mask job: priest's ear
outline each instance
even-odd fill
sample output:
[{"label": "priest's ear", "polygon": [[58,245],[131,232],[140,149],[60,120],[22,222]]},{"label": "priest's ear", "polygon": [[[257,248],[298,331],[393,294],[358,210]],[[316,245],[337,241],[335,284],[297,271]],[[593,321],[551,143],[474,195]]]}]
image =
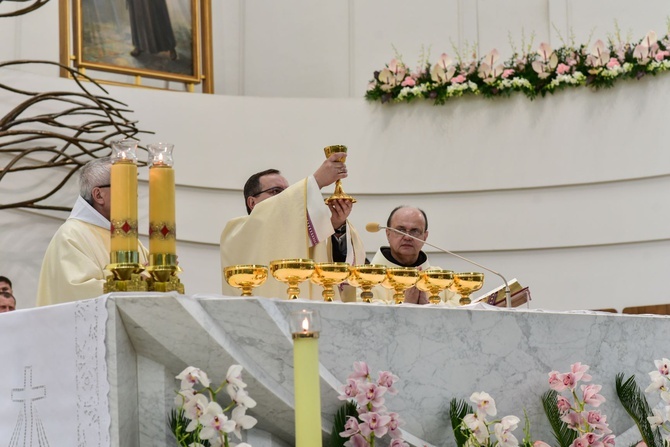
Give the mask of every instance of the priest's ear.
[{"label": "priest's ear", "polygon": [[250,214],[253,209],[258,202],[259,204],[259,202],[256,197],[250,196],[246,198],[246,202],[248,214]]}]

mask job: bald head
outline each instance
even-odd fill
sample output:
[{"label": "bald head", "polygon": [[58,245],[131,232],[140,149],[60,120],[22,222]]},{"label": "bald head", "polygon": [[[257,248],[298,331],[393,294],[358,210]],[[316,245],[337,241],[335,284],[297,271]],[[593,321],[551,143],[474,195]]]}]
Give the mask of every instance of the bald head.
[{"label": "bald head", "polygon": [[406,206],[401,206],[393,210],[389,216],[386,226],[408,234],[418,239],[403,235],[390,230],[386,230],[386,234],[389,244],[392,257],[405,266],[411,266],[418,260],[423,244],[428,235],[428,227],[427,218],[424,212],[418,208]]}]

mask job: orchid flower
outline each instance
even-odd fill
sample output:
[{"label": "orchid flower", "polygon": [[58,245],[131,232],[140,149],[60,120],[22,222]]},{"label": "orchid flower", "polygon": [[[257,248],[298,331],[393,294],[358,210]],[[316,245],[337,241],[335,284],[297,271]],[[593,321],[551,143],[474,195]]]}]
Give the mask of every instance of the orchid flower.
[{"label": "orchid flower", "polygon": [[253,427],[257,424],[257,420],[253,417],[245,414],[247,408],[243,406],[238,406],[232,410],[231,418],[233,423],[233,432],[238,439],[242,440],[242,436],[241,429],[249,429]]},{"label": "orchid flower", "polygon": [[605,398],[601,395],[597,393],[601,390],[602,386],[600,385],[594,385],[582,385],[581,389],[583,393],[583,401],[586,405],[590,405],[594,407],[598,407],[601,403],[605,402]]},{"label": "orchid flower", "polygon": [[391,420],[390,416],[381,414],[374,412],[369,412],[358,416],[364,422],[359,425],[362,436],[368,436],[373,432],[375,437],[380,438],[386,434],[388,430],[388,425]]},{"label": "orchid flower", "polygon": [[364,406],[370,404],[373,408],[382,406],[384,403],[384,399],[382,396],[386,393],[387,389],[384,387],[380,387],[373,383],[366,383],[360,385],[360,393],[356,396],[356,400],[359,405]]},{"label": "orchid flower", "polygon": [[186,389],[193,388],[194,384],[201,383],[205,387],[209,387],[210,383],[206,373],[195,367],[189,366],[176,376],[177,379],[181,380],[181,389]]},{"label": "orchid flower", "polygon": [[477,405],[477,414],[486,414],[490,416],[495,416],[497,413],[495,402],[492,397],[488,394],[484,392],[475,392],[470,396],[470,400]]},{"label": "orchid flower", "polygon": [[200,433],[200,437],[203,439],[212,439],[223,434],[232,432],[235,427],[235,422],[228,419],[228,418],[223,412],[222,408],[215,402],[211,402],[208,406],[206,412],[201,419],[203,427]]}]

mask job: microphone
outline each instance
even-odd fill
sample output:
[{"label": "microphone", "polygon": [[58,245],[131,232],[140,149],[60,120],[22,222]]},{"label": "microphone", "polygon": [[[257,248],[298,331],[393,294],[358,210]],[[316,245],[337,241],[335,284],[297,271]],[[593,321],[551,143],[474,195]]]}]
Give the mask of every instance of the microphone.
[{"label": "microphone", "polygon": [[378,223],[374,222],[369,222],[365,227],[368,232],[377,232],[381,229],[386,229],[419,241],[429,246],[479,267],[500,277],[503,281],[505,285],[506,306],[511,309],[511,294],[509,284],[503,275],[472,260],[447,250],[424,241],[405,232],[386,226],[382,226]]}]

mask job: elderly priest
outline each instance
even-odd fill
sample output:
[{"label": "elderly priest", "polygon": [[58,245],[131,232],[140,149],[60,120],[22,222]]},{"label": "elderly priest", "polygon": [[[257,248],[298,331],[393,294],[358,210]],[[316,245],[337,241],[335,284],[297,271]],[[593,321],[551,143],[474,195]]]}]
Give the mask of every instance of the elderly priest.
[{"label": "elderly priest", "polygon": [[[335,200],[326,205],[320,191],[324,187],[332,184],[337,180],[347,177],[346,164],[339,160],[346,154],[334,153],[309,177],[289,186],[287,181],[277,170],[271,169],[252,175],[245,184],[244,193],[248,215],[233,219],[228,222],[221,235],[221,255],[222,271],[227,266],[243,264],[269,265],[272,260],[295,258],[312,259],[316,262],[347,262],[351,264],[364,263],[365,253],[360,237],[351,224],[346,221],[353,207],[350,200]],[[269,277],[266,282],[252,291],[255,296],[286,298],[287,285]],[[320,289],[306,283],[302,288],[305,298],[320,298]],[[239,296],[239,291],[229,286],[223,277],[223,295]],[[356,299],[352,289],[351,294],[350,300]],[[311,289],[308,297],[307,288]]]}]

